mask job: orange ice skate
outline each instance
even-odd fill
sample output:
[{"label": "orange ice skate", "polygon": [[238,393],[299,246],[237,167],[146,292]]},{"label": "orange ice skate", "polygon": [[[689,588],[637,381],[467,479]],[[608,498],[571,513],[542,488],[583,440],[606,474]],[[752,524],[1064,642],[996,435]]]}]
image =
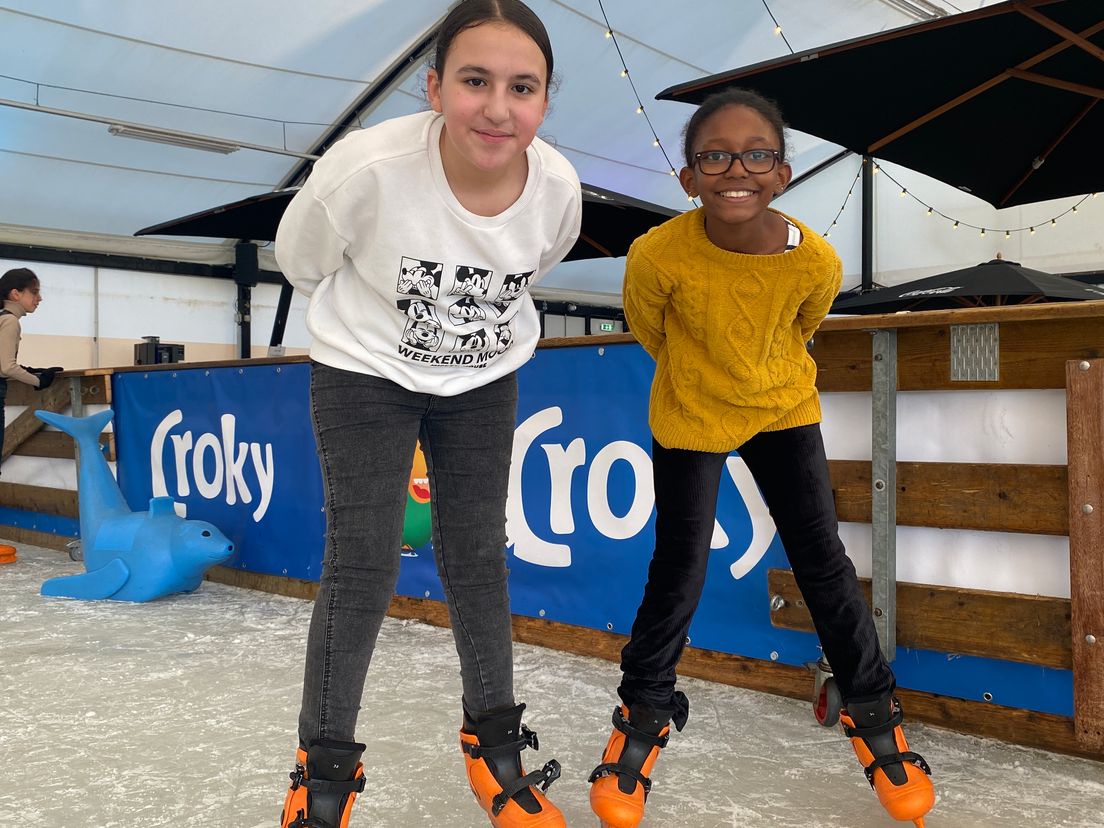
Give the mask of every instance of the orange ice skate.
[{"label": "orange ice skate", "polygon": [[357,795],[364,790],[363,767],[359,760],[365,749],[364,744],[316,738],[305,752],[302,748],[297,750],[295,771],[290,774],[291,784],[286,797],[281,819],[281,828],[347,828],[352,807]]},{"label": "orange ice skate", "polygon": [[649,777],[660,752],[668,743],[672,710],[662,710],[643,704],[634,704],[631,710],[623,705],[614,708],[612,720],[613,729],[602,757],[602,762],[592,773],[589,780],[592,784],[590,795],[591,808],[600,820],[602,828],[635,828],[643,818],[646,800],[652,785]]},{"label": "orange ice skate", "polygon": [[520,752],[527,747],[537,750],[539,744],[536,734],[521,723],[521,717],[526,705],[521,704],[502,712],[471,716],[465,711],[463,728],[459,734],[470,788],[495,828],[567,828],[563,815],[544,795],[548,788],[560,775],[560,764],[552,759],[539,770],[526,774],[521,766]]},{"label": "orange ice skate", "polygon": [[848,737],[870,784],[886,811],[896,820],[914,822],[917,828],[924,828],[924,816],[934,806],[935,794],[930,778],[931,771],[923,757],[909,749],[901,727],[903,716],[898,700],[891,696],[868,702],[849,702],[840,715],[841,726]]}]

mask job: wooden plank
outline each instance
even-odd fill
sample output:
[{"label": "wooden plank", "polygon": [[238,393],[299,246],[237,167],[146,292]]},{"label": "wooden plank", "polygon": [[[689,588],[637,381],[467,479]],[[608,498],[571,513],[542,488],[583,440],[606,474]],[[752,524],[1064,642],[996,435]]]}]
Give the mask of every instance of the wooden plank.
[{"label": "wooden plank", "polygon": [[1065,364],[1067,360],[1104,357],[1104,318],[1090,317],[1001,323],[999,328],[1000,376],[996,382],[951,382],[950,377],[950,330],[948,326],[902,331],[900,343],[902,351],[900,389],[905,390],[1021,389],[1065,389]]},{"label": "wooden plank", "polygon": [[[1000,322],[999,333],[1000,368],[998,381],[951,381],[950,328],[948,324],[901,327],[898,340],[898,391],[932,390],[1065,389],[1065,361],[1104,357],[1104,316],[1074,316],[1070,318],[1012,319]],[[869,390],[871,351],[868,331],[828,326],[828,319],[815,336],[812,352],[818,367],[817,387],[821,392]],[[890,316],[890,320],[901,320],[905,317]],[[960,318],[959,323],[974,321]]]},{"label": "wooden plank", "polygon": [[17,545],[24,544],[46,548],[61,552],[68,552],[66,544],[74,538],[12,526],[0,525],[0,538]]},{"label": "wooden plank", "polygon": [[818,332],[869,330],[894,328],[901,330],[908,328],[945,326],[955,324],[977,324],[990,322],[1011,323],[1045,320],[1057,320],[1068,321],[1091,318],[1104,318],[1104,300],[1079,302],[1044,303],[1008,306],[848,316],[833,316],[825,319]]},{"label": "wooden plank", "polygon": [[[1075,742],[1072,719],[986,703],[958,699],[905,689],[897,690],[909,721],[920,721],[950,729],[1037,748],[1104,760],[1104,752],[1087,749]],[[679,666],[679,674],[802,700],[812,700],[813,676],[803,668],[695,648],[687,648]],[[618,662],[627,636],[523,616],[513,616],[514,640],[561,651]],[[215,567],[206,574],[210,580],[313,600],[318,583]],[[443,626],[449,625],[447,607],[441,602],[395,595],[388,615]],[[616,673],[611,670],[610,697],[615,693]]]},{"label": "wooden plank", "polygon": [[[82,376],[81,382],[82,388],[82,400],[87,405],[108,403],[108,393],[110,385],[110,376],[93,375],[95,376]],[[38,390],[18,381],[10,381],[6,401],[6,405],[34,405],[41,394]],[[62,383],[68,384],[70,378],[79,372],[67,371],[57,375],[55,379],[55,385]]]},{"label": "wooden plank", "polygon": [[[1039,465],[899,462],[896,467],[897,489],[896,513],[898,525],[1057,535],[1067,535],[1069,530],[1068,505],[1068,474],[1065,466]],[[869,523],[871,519],[871,462],[830,460],[829,465],[839,521]]]},{"label": "wooden plank", "polygon": [[1072,611],[1072,650],[1074,681],[1074,723],[1078,744],[1090,750],[1104,750],[1104,367],[1104,360],[1071,361],[1067,365],[1067,437],[1069,465],[1070,576]]},{"label": "wooden plank", "polygon": [[224,584],[313,601],[318,590],[318,582],[261,573],[255,573],[219,565],[206,570],[205,579]]},{"label": "wooden plank", "polygon": [[872,337],[869,331],[826,331],[823,327],[815,335],[809,350],[817,365],[816,385],[820,392],[869,391],[871,387],[872,365]]},{"label": "wooden plank", "polygon": [[[75,455],[74,441],[70,436],[61,432],[43,430],[29,437],[13,454],[28,456],[44,457],[60,459],[74,459]],[[109,450],[105,454],[106,459],[113,462],[116,458],[110,453],[111,443],[111,433],[102,433],[99,442]]]},{"label": "wooden plank", "polygon": [[[1070,649],[1071,609],[1069,599],[905,583],[897,584],[897,642],[900,646],[921,648],[941,652],[1007,660],[1069,670],[1073,663]],[[785,603],[782,608],[771,613],[772,624],[776,627],[814,632],[812,622],[791,570],[771,569],[768,573],[769,596],[781,596]],[[859,579],[867,604],[872,600],[870,579]]]},{"label": "wooden plank", "polygon": [[79,516],[77,492],[72,490],[0,482],[0,506],[49,515],[75,518]]},{"label": "wooden plank", "polygon": [[29,437],[43,428],[44,423],[34,415],[34,410],[43,410],[58,412],[65,410],[69,406],[70,394],[69,385],[66,381],[53,384],[45,390],[39,392],[35,404],[22,412],[12,423],[8,424],[4,432],[3,447],[0,453],[0,461],[8,457]]}]

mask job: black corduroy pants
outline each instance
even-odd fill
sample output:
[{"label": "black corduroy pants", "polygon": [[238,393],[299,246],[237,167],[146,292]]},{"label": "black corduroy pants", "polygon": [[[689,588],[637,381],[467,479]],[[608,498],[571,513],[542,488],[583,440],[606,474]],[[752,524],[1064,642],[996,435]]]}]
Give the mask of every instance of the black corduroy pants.
[{"label": "black corduroy pants", "polygon": [[[868,606],[860,590],[854,568],[840,539],[827,463],[819,423],[757,434],[737,450],[757,482],[773,519],[824,650],[832,666],[845,701],[876,698],[894,690],[894,675],[881,653]],[[621,659],[623,679],[618,692],[625,704],[640,702],[663,708],[686,706],[675,694],[676,667],[686,643],[686,637],[703,589],[715,518],[718,489],[727,454],[665,448],[653,439],[653,472],[656,500],[656,542],[645,592]]]}]

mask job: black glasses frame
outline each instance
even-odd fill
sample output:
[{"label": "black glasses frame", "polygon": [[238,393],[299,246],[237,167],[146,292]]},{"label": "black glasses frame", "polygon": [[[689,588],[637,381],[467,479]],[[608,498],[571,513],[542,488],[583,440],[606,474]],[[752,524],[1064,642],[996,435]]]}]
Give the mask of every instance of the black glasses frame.
[{"label": "black glasses frame", "polygon": [[[728,152],[720,150],[710,150],[696,153],[693,155],[696,168],[704,175],[723,175],[731,169],[736,160],[740,160],[741,164],[749,174],[763,174],[768,173],[775,169],[782,160],[780,151],[758,148],[741,152]],[[769,168],[752,170],[747,167],[744,156],[753,153],[760,153],[765,152],[770,153],[772,162]],[[702,158],[706,155],[719,155],[728,156],[728,164],[724,169],[717,172],[706,172],[702,167]]]}]

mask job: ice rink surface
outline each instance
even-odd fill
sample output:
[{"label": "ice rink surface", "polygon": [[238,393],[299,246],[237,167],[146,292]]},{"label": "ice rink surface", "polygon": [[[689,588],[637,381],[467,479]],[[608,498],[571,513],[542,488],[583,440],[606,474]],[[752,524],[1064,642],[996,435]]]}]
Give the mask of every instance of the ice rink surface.
[{"label": "ice rink surface", "polygon": [[[292,764],[304,644],[312,605],[303,601],[206,582],[196,593],[142,605],[41,598],[37,589],[47,577],[84,571],[60,552],[20,545],[18,563],[0,567],[0,750],[5,774],[0,789],[0,825],[51,828],[138,828],[193,825],[208,828],[275,828]],[[883,814],[842,734],[816,725],[809,704],[689,678],[680,684],[692,700],[690,721],[660,758],[643,828],[877,828],[900,825]],[[476,827],[488,825],[467,789],[457,738],[460,686],[450,631],[389,618],[383,627],[363,701],[358,738],[369,745],[365,758],[367,787],[353,812],[350,828]],[[1104,764],[1031,750],[914,724],[908,730],[911,746],[926,757],[934,770],[939,802],[926,821],[929,828],[996,828],[1000,826],[1104,827]],[[529,705],[525,722],[540,734],[541,751],[524,755],[529,770],[554,757],[562,763],[564,775],[549,791],[571,826],[598,826],[588,807],[586,779],[606,741],[618,672],[611,662],[516,644],[517,697]]]}]

